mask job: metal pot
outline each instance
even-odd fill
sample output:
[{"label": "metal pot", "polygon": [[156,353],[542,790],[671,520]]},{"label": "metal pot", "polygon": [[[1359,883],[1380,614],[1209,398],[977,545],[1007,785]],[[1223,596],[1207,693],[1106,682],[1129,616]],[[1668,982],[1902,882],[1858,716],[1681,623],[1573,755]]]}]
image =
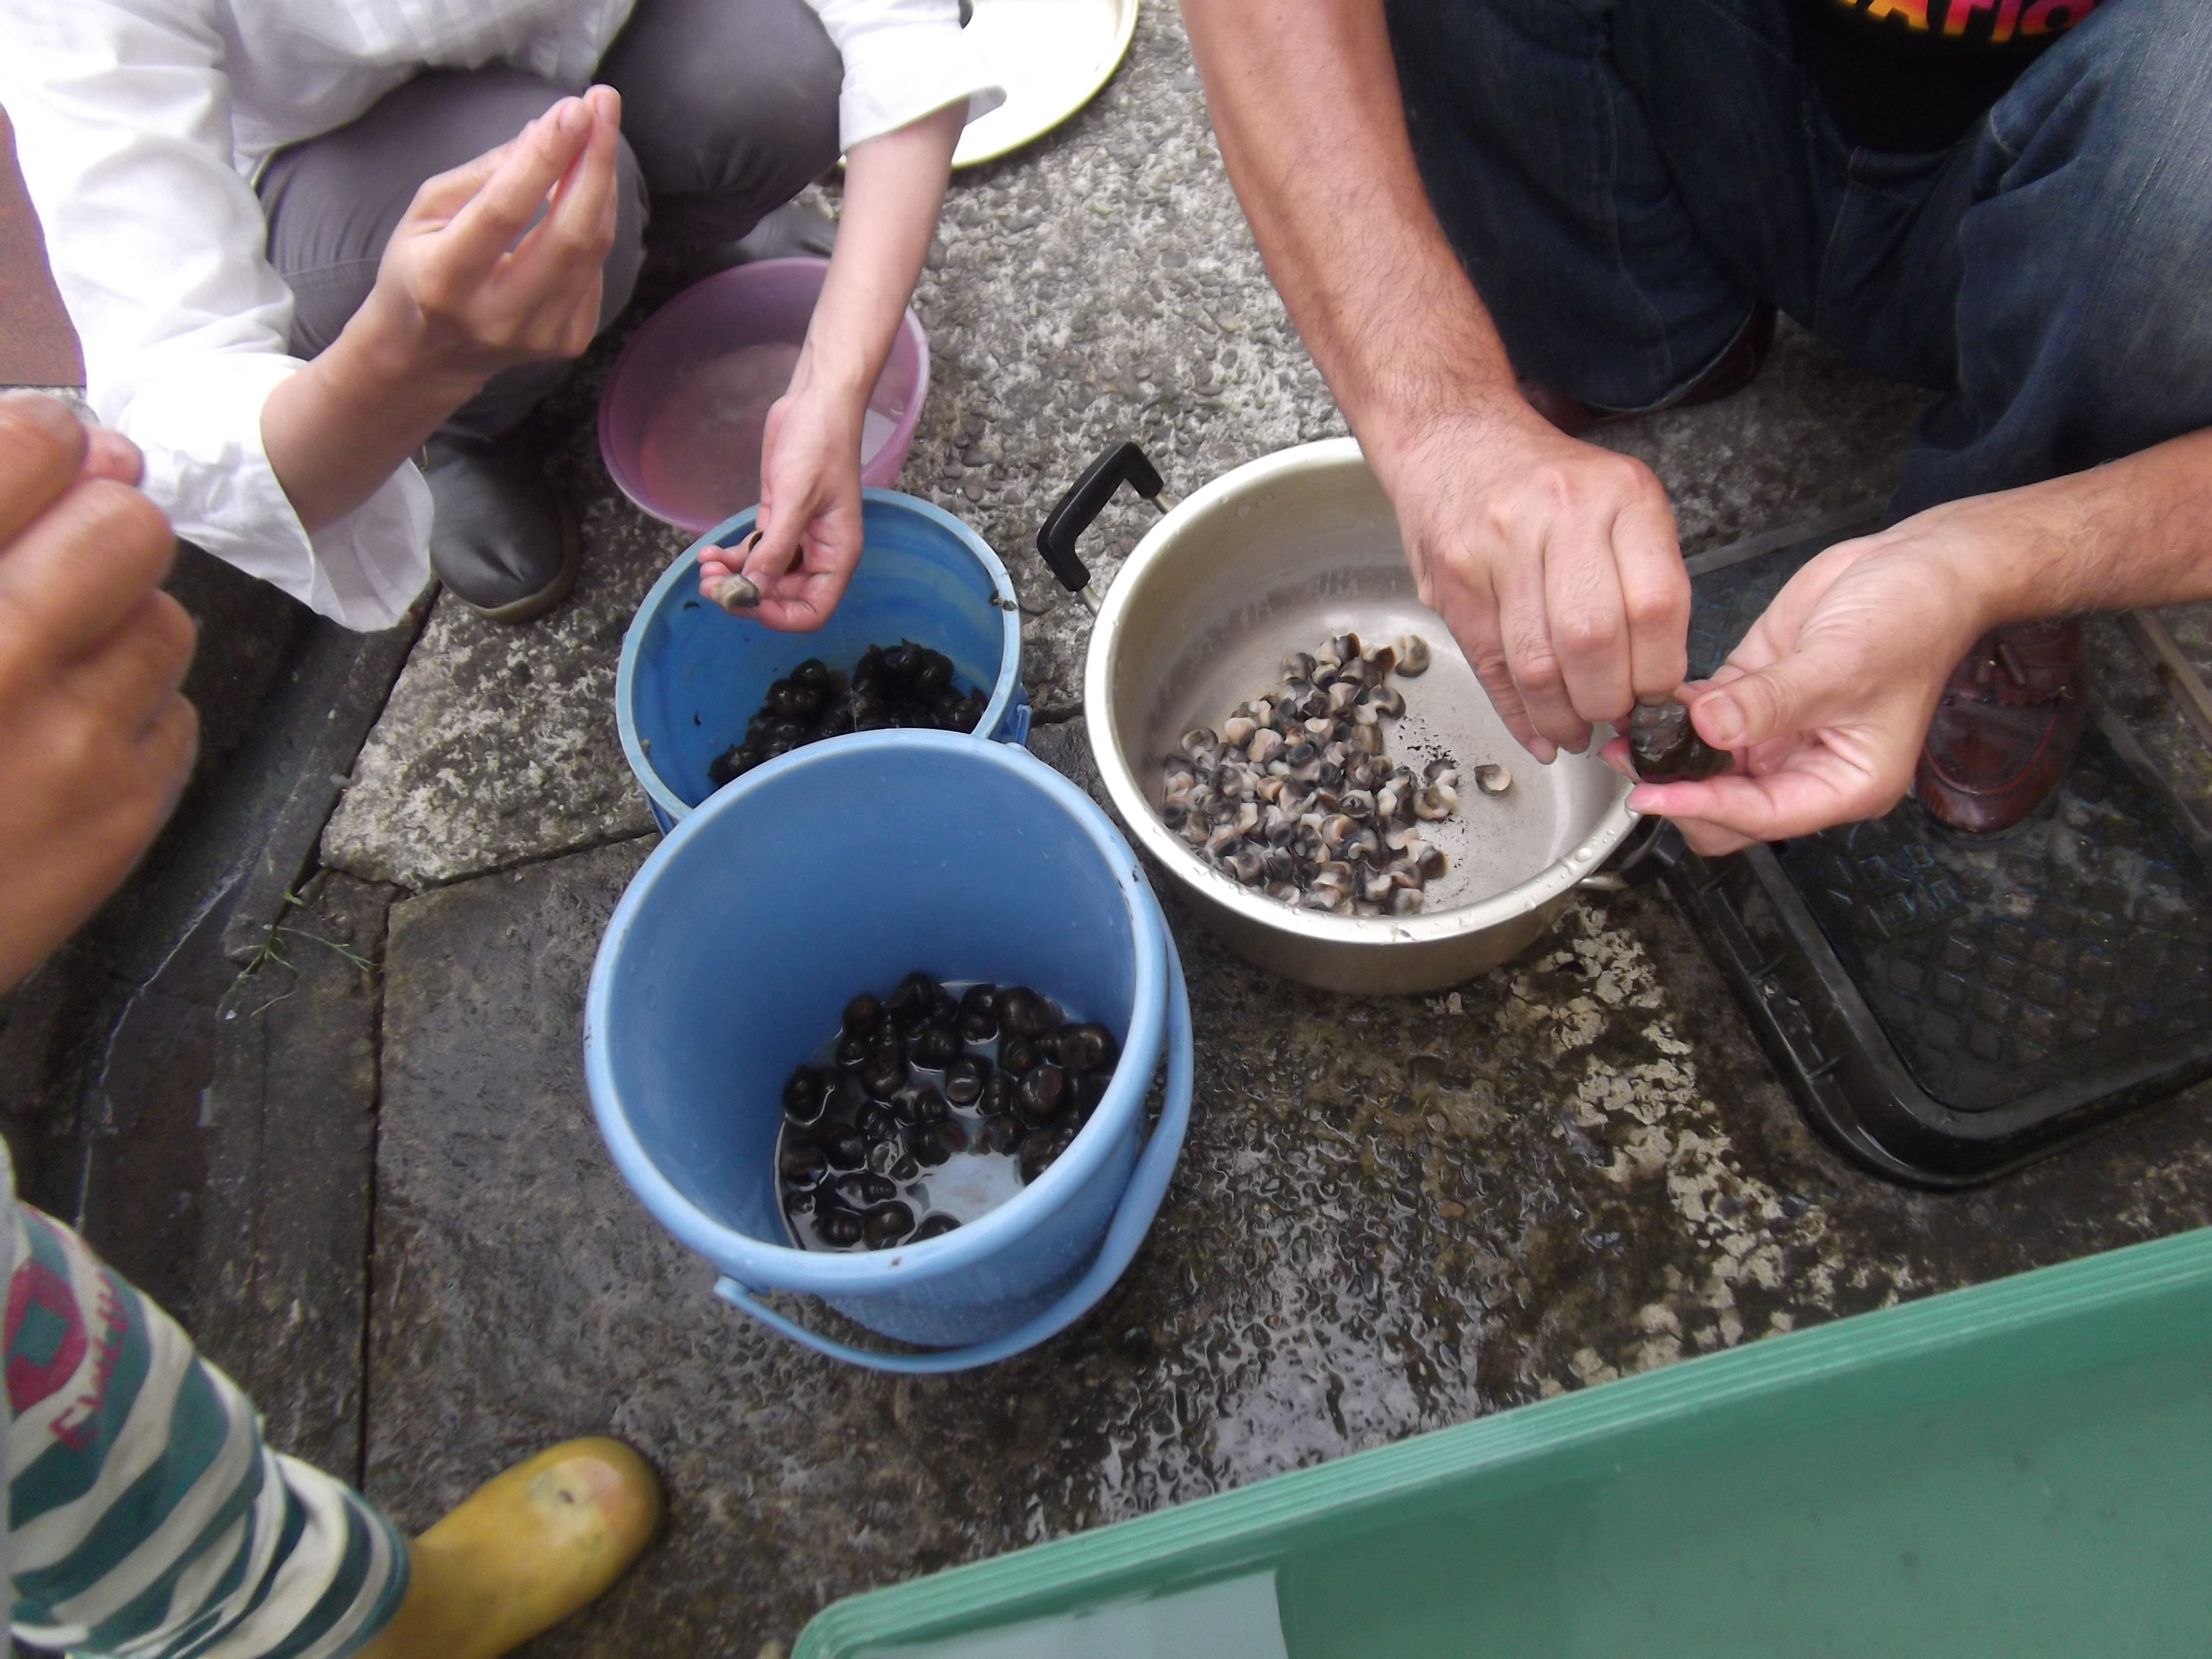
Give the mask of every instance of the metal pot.
[{"label": "metal pot", "polygon": [[[1098,609],[1084,680],[1090,743],[1113,804],[1140,847],[1170,875],[1205,923],[1242,956],[1265,968],[1322,988],[1364,994],[1405,994],[1449,986],[1504,962],[1533,944],[1636,826],[1625,781],[1590,752],[1540,767],[1510,735],[1440,618],[1420,604],[1401,550],[1394,512],[1352,439],[1297,446],[1237,468],[1174,507],[1161,495],[1159,477],[1132,444],[1100,459],[1048,519],[1038,545],[1061,580]],[[1217,726],[1236,704],[1279,682],[1283,656],[1347,630],[1370,641],[1416,632],[1431,644],[1433,664],[1420,678],[1399,680],[1408,709],[1389,734],[1392,755],[1414,761],[1449,753],[1466,772],[1487,761],[1510,769],[1512,787],[1493,799],[1466,785],[1457,814],[1423,832],[1447,851],[1450,868],[1428,888],[1429,909],[1407,917],[1356,918],[1291,908],[1209,867],[1158,817],[1163,761],[1187,729]],[[1166,514],[1133,550],[1103,600],[1073,552],[1074,538],[1125,480]],[[1591,884],[1617,888],[1623,880],[1607,873]]]}]

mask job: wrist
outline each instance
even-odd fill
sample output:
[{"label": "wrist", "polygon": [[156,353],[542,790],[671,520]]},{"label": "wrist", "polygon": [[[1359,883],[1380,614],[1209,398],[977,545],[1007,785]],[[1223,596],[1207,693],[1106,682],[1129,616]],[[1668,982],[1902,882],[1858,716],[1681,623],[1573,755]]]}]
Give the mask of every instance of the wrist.
[{"label": "wrist", "polygon": [[378,339],[372,330],[349,325],[329,348],[274,386],[261,408],[260,435],[267,459],[305,532],[311,535],[352,510],[385,483],[438,427],[480,389],[485,376],[426,370]]},{"label": "wrist", "polygon": [[827,417],[858,428],[878,371],[849,350],[837,346],[823,346],[810,338],[803,349],[786,395],[794,401],[812,403]]},{"label": "wrist", "polygon": [[352,318],[331,346],[309,363],[328,398],[349,410],[375,410],[386,420],[397,406],[437,422],[477,395],[490,376],[487,373],[442,361],[408,340],[378,317],[373,300]]},{"label": "wrist", "polygon": [[1385,493],[1396,499],[1401,481],[1443,465],[1462,483],[1480,479],[1500,467],[1512,467],[1530,441],[1558,434],[1522,398],[1510,376],[1502,382],[1465,374],[1425,375],[1423,384],[1403,386],[1346,415]]},{"label": "wrist", "polygon": [[2080,555],[2084,526],[2063,489],[2040,485],[1946,503],[1923,514],[1936,534],[1930,552],[1936,580],[1959,601],[1968,643],[1996,627],[2083,609],[2084,597],[2074,592],[2068,574]]},{"label": "wrist", "polygon": [[1489,429],[1502,435],[1531,422],[1542,422],[1519,392],[1517,376],[1479,297],[1437,232],[1433,239],[1436,291],[1425,296],[1401,288],[1387,306],[1395,320],[1378,325],[1370,307],[1377,296],[1364,296],[1356,310],[1347,310],[1340,301],[1315,319],[1316,358],[1352,428],[1372,453],[1395,454],[1415,452],[1445,432],[1455,445]]}]

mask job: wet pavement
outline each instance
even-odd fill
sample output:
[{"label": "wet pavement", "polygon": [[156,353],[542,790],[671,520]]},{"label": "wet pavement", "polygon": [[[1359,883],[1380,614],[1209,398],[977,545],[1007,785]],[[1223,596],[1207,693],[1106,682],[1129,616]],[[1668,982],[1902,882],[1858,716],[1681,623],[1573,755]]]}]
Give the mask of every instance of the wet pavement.
[{"label": "wet pavement", "polygon": [[1159,1220],[1130,1273],[1093,1314],[1041,1349],[980,1372],[914,1381],[863,1373],[794,1348],[711,1299],[709,1268],[672,1242],[629,1197],[599,1146],[581,1083],[575,1031],[597,933],[651,843],[641,839],[454,884],[394,905],[386,957],[367,1486],[407,1525],[424,1524],[489,1471],[551,1437],[605,1429],[640,1445],[669,1479],[672,1522],[647,1565],[538,1652],[756,1654],[836,1595],[1146,1511],[1559,1391],[1839,1316],[2212,1221],[2212,1091],[2203,1091],[1978,1193],[1935,1198],[1861,1176],[1811,1139],[1669,902],[1647,892],[1577,908],[1528,960],[1435,997],[1358,1000],[1294,988],[1237,963],[1169,907],[1191,979],[1200,1076],[1189,1139]]},{"label": "wet pavement", "polygon": [[[574,599],[544,623],[498,630],[441,599],[354,763],[301,771],[343,795],[272,946],[239,967],[198,932],[184,991],[208,1075],[137,1073],[186,1152],[161,1251],[210,1349],[255,1389],[279,1443],[351,1471],[410,1528],[544,1441],[607,1431],[638,1444],[668,1479],[671,1524],[647,1561],[599,1607],[532,1653],[756,1656],[836,1595],[1176,1503],[1533,1399],[1850,1313],[2212,1221],[2212,1088],[2193,1093],[1983,1190],[1931,1197],[1863,1176],[1810,1136],[1680,915],[1656,890],[1584,901],[1522,961],[1436,996],[1364,1000],[1302,989],[1243,966],[1167,903],[1190,977],[1200,1076],[1188,1143],[1159,1219],[1135,1265],[1096,1311],[1042,1348],[979,1373],[906,1382],[850,1370],[784,1344],[710,1297],[711,1271],[663,1234],[620,1183],[592,1127],[580,1073],[580,1001],[600,929],[654,839],[616,741],[611,696],[622,632],[644,590],[686,543],[616,495],[597,459],[589,417],[618,335],[598,344],[541,422],[584,520],[587,562]],[[1180,495],[1252,456],[1344,428],[1262,272],[1212,144],[1177,18],[1151,7],[1124,68],[1089,109],[1037,146],[957,179],[916,303],[933,349],[932,394],[901,486],[960,514],[1006,556],[1020,589],[1037,753],[1090,786],[1079,691],[1088,617],[1028,552],[1042,511],[1100,447],[1137,436]],[[1880,495],[1920,396],[1864,378],[1787,324],[1760,380],[1737,398],[1609,432],[1661,473],[1692,552]],[[1085,548],[1103,586],[1152,516],[1125,499]],[[0,1043],[33,1044],[33,995],[0,1024]],[[2189,737],[2152,698],[2137,710],[2181,754]],[[94,1237],[128,1256],[135,1227],[110,1211]]]}]

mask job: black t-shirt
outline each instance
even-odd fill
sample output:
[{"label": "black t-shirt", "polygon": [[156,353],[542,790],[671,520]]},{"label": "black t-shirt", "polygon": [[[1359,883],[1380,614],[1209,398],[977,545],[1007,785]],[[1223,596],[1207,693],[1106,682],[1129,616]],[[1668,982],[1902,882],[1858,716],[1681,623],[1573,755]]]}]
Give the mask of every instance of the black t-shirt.
[{"label": "black t-shirt", "polygon": [[2044,50],[2094,9],[2100,0],[1798,0],[1800,48],[1808,70],[1838,125],[1854,143],[1897,152],[1935,150],[1955,142]]}]

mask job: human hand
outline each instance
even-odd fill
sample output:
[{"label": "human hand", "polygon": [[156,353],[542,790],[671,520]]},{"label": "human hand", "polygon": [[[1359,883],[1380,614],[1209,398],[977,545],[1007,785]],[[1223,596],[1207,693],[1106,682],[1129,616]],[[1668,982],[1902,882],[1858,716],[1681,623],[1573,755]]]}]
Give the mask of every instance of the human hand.
[{"label": "human hand", "polygon": [[820,629],[840,601],[862,551],[863,532],[859,476],[859,452],[864,404],[823,388],[803,355],[789,391],[771,407],[763,431],[763,497],[757,520],[757,535],[734,549],[708,548],[700,560],[700,589],[709,599],[725,574],[741,572],[760,592],[759,604],[747,611],[774,629],[803,632]]},{"label": "human hand", "polygon": [[603,268],[614,234],[620,100],[612,88],[595,85],[583,97],[564,99],[525,128],[515,139],[422,185],[386,248],[373,291],[348,326],[362,356],[397,380],[411,383],[426,378],[453,386],[455,407],[498,370],[526,362],[580,355],[598,329]]},{"label": "human hand", "polygon": [[[1682,687],[1693,724],[1709,744],[1736,752],[1735,771],[1701,781],[1638,786],[1628,797],[1632,808],[1674,819],[1692,848],[1709,856],[1887,813],[1910,787],[1917,756],[1948,673],[1993,620],[1981,572],[2001,550],[1970,502],[1936,508],[1875,537],[1839,544],[1818,556],[1789,581],[1711,681]],[[1625,738],[1607,744],[1604,758],[1632,778]]]},{"label": "human hand", "polygon": [[1542,763],[1588,744],[1593,722],[1623,720],[1638,696],[1672,693],[1685,672],[1690,591],[1663,487],[1635,459],[1565,436],[1515,397],[1492,409],[1432,416],[1406,444],[1370,447],[1393,504],[1419,596],[1450,628],[1509,731]]},{"label": "human hand", "polygon": [[858,456],[867,402],[883,368],[929,245],[967,106],[963,98],[901,127],[854,145],[848,158],[836,245],[789,389],[772,409],[764,428],[758,538],[738,550],[709,550],[701,559],[701,592],[709,599],[724,576],[740,570],[762,593],[755,615],[771,629],[807,632],[823,626],[841,599],[864,547]]},{"label": "human hand", "polygon": [[122,879],[169,812],[188,775],[197,744],[198,715],[178,690],[193,646],[194,627],[180,606],[159,588],[173,547],[166,520],[135,489],[138,456],[117,434],[88,430],[52,399],[0,396],[0,990],[12,987],[90,914]]}]

